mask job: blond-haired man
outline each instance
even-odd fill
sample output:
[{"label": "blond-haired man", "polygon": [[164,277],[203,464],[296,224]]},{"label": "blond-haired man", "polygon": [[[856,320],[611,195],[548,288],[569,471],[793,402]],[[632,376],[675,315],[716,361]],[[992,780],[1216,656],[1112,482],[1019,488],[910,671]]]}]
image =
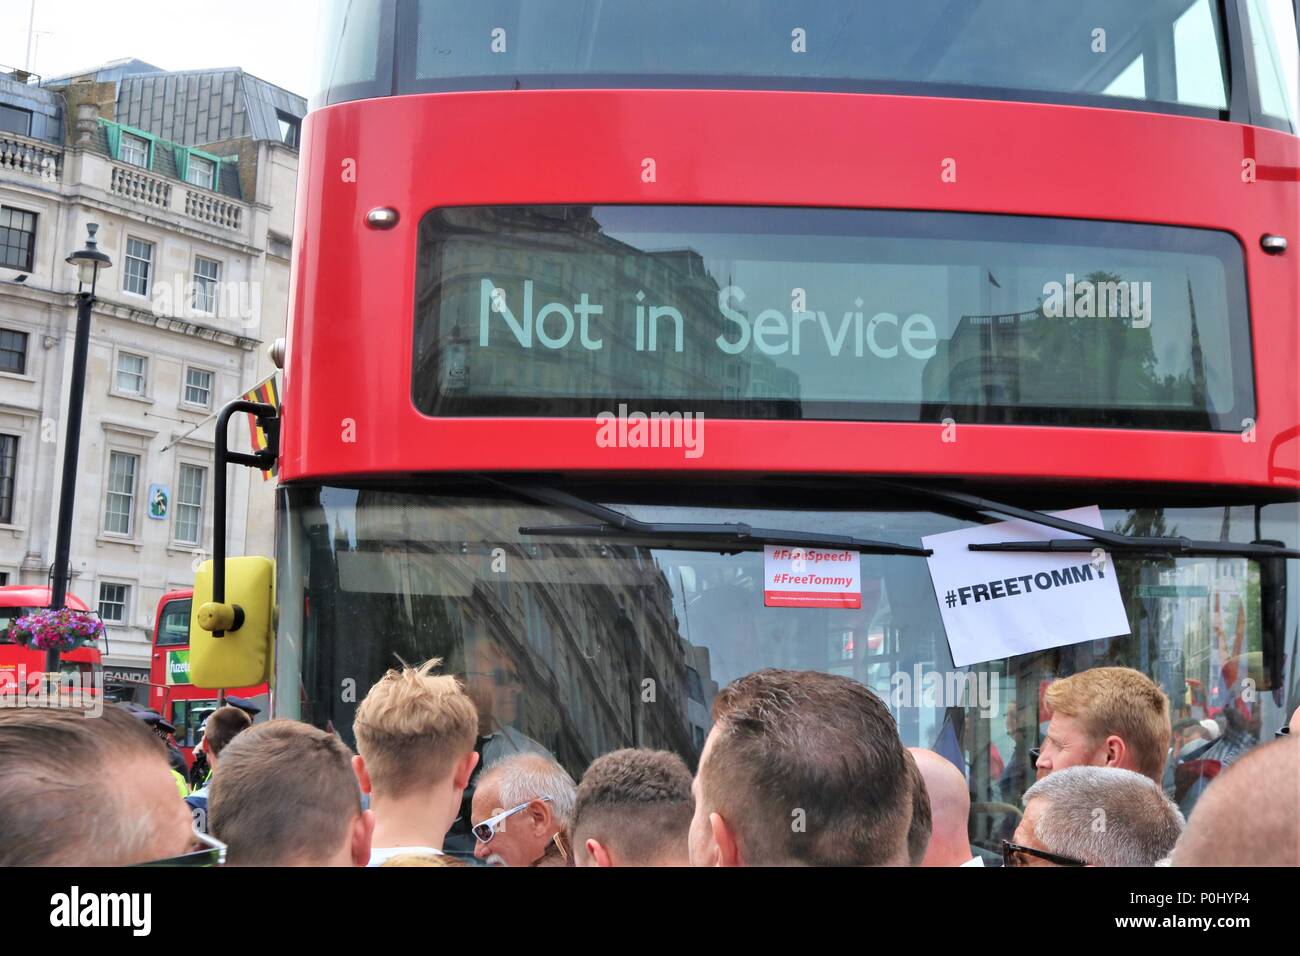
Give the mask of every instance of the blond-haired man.
[{"label": "blond-haired man", "polygon": [[414,853],[441,853],[445,835],[460,812],[463,794],[479,758],[474,746],[478,721],[475,705],[454,676],[429,673],[442,662],[436,658],[419,666],[390,670],[372,687],[358,708],[353,725],[358,754],[352,761],[362,790],[369,795],[376,822],[369,865],[377,866],[392,856]]},{"label": "blond-haired man", "polygon": [[1054,771],[1074,766],[1112,767],[1141,773],[1159,785],[1162,781],[1171,732],[1168,697],[1151,679],[1128,667],[1097,667],[1053,682],[1046,691],[1045,703],[1052,717],[1036,762],[1039,780]]}]

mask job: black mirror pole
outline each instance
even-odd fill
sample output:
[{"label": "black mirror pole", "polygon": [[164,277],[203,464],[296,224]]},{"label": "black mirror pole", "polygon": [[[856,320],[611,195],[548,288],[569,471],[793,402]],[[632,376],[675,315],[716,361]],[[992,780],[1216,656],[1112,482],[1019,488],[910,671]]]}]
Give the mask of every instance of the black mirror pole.
[{"label": "black mirror pole", "polygon": [[[272,453],[269,461],[258,458],[256,454],[247,454],[229,451],[228,425],[231,417],[238,413],[249,413],[268,420],[273,419],[277,411],[274,406],[240,399],[229,403],[222,408],[217,418],[215,441],[213,576],[212,601],[218,604],[225,604],[226,562],[227,489],[228,467],[231,462],[252,467],[268,467],[275,457]],[[224,631],[213,631],[214,636],[224,636]]]},{"label": "black mirror pole", "polygon": [[[65,608],[70,572],[70,551],[73,513],[75,503],[81,429],[92,309],[94,300],[93,293],[84,291],[77,294],[77,319],[69,396],[68,413],[59,506],[50,609]],[[45,667],[48,674],[57,674],[60,668],[60,651],[50,648],[46,653]]]}]

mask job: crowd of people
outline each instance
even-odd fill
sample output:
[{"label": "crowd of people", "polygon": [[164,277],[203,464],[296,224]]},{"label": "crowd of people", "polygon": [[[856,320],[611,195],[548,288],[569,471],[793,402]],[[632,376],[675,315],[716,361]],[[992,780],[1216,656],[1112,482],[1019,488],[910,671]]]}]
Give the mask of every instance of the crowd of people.
[{"label": "crowd of people", "polygon": [[[1150,679],[1128,668],[1100,667],[1055,681],[1045,695],[1051,718],[1015,830],[996,855],[972,846],[969,836],[970,794],[962,769],[936,751],[905,747],[886,703],[858,680],[819,672],[766,669],[724,686],[713,703],[713,724],[693,772],[677,754],[649,749],[619,749],[596,758],[577,781],[549,755],[526,751],[505,754],[481,769],[476,706],[461,681],[430,663],[386,672],[359,705],[354,720],[355,754],[336,734],[286,718],[253,724],[240,708],[223,706],[208,716],[201,748],[211,772],[198,790],[181,799],[167,752],[149,725],[127,710],[110,706],[92,720],[73,708],[0,710],[0,865],[114,865],[217,862],[243,866],[464,866],[474,862],[512,866],[1112,866],[1299,865],[1300,848],[1300,741],[1287,737],[1253,748],[1210,783],[1189,822],[1162,787],[1172,735],[1167,697]],[[467,808],[475,860],[445,852],[444,842]]]}]

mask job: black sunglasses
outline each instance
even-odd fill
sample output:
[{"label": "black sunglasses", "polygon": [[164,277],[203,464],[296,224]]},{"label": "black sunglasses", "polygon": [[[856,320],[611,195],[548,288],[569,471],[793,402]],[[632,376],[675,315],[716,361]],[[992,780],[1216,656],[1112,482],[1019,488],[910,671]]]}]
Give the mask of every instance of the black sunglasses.
[{"label": "black sunglasses", "polygon": [[1039,858],[1058,866],[1086,867],[1088,864],[1084,861],[1017,844],[1004,840],[1000,843],[1004,867],[1028,866],[1028,862],[1022,859],[1021,854]]}]

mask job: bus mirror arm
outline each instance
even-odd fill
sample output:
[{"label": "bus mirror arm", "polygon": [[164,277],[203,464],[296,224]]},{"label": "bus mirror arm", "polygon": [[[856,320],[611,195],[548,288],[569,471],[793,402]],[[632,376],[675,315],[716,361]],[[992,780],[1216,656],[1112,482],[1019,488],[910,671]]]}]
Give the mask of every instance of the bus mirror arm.
[{"label": "bus mirror arm", "polygon": [[[244,620],[243,608],[225,603],[227,469],[231,463],[262,469],[272,467],[278,455],[279,421],[276,406],[241,399],[226,404],[217,415],[215,438],[213,577],[212,600],[199,609],[197,616],[200,626],[221,638],[228,630],[239,630]],[[229,449],[228,425],[231,417],[239,412],[255,415],[268,440],[267,448],[252,454],[233,452]]]}]

